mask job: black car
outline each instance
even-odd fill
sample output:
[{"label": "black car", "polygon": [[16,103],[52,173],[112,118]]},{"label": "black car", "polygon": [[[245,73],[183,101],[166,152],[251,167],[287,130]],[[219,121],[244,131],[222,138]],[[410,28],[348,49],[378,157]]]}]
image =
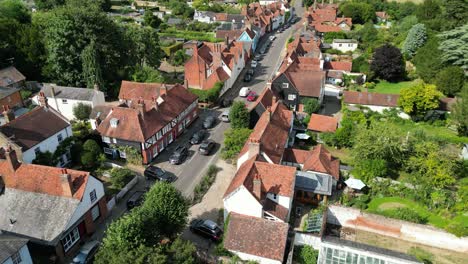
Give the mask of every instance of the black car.
[{"label": "black car", "polygon": [[251,75],[247,73],[244,75],[244,82],[250,82],[252,79],[252,75]]},{"label": "black car", "polygon": [[215,142],[211,140],[206,140],[202,142],[199,148],[199,152],[204,155],[209,155],[213,149],[215,145]]},{"label": "black car", "polygon": [[200,130],[196,132],[191,136],[190,143],[194,145],[196,144],[200,144],[206,136],[206,131],[204,130]]},{"label": "black car", "polygon": [[140,205],[143,201],[143,198],[144,192],[140,191],[136,191],[135,193],[134,191],[128,200],[127,203],[127,209],[129,210]]},{"label": "black car", "polygon": [[206,117],[203,123],[203,128],[208,129],[213,127],[215,123],[215,117],[211,116],[207,116],[209,117]]},{"label": "black car", "polygon": [[193,221],[192,221],[190,225],[190,229],[192,232],[208,238],[214,241],[220,241],[223,232],[219,226],[214,222],[210,220],[206,220],[198,219]]},{"label": "black car", "polygon": [[169,157],[169,162],[172,164],[179,164],[183,162],[184,160],[188,155],[188,151],[187,147],[183,146],[179,146],[174,150],[173,154]]},{"label": "black car", "polygon": [[247,72],[247,74],[252,75],[253,77],[254,73],[254,69],[249,69]]},{"label": "black car", "polygon": [[166,171],[156,166],[151,165],[147,167],[144,172],[144,177],[145,175],[146,179],[153,179],[161,181],[165,181],[169,182],[172,181],[172,180],[168,173],[166,173]]}]

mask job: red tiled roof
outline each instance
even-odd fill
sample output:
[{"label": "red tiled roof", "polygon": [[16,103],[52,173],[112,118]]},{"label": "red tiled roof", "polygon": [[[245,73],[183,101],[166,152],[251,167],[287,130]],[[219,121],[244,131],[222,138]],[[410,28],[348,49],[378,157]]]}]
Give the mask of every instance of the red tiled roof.
[{"label": "red tiled roof", "polygon": [[316,24],[312,24],[317,32],[325,33],[330,32],[340,32],[341,30],[342,29],[338,26],[332,25]]},{"label": "red tiled roof", "polygon": [[335,132],[337,128],[338,124],[338,121],[333,117],[322,115],[316,114],[312,114],[308,125],[308,129],[313,131],[324,132]]},{"label": "red tiled roof", "polygon": [[342,61],[330,61],[324,63],[324,68],[327,70],[338,70],[350,72],[352,71],[352,62]]},{"label": "red tiled roof", "polygon": [[[20,164],[16,171],[12,172],[8,163],[9,162],[5,160],[0,163],[0,173],[3,177],[6,187],[31,192],[41,193],[56,196],[66,196],[63,189],[61,177],[64,169],[55,167],[46,166],[31,164]],[[65,173],[70,175],[70,185],[73,186],[72,194],[72,198],[81,200],[89,177],[89,172],[67,169]]]},{"label": "red tiled roof", "polygon": [[286,246],[286,242],[288,233],[288,224],[282,222],[266,220],[266,219],[231,213],[228,227],[225,235],[224,244],[225,248],[232,251],[245,253],[282,262],[284,258]]},{"label": "red tiled roof", "polygon": [[256,156],[243,163],[234,177],[225,193],[224,197],[226,197],[242,185],[251,192],[253,192],[253,181],[255,177],[259,177],[262,184],[262,194],[268,193],[272,193],[284,196],[293,197],[295,178],[296,168],[294,167],[275,164],[267,163],[269,162],[255,161],[258,157]]},{"label": "red tiled roof", "polygon": [[289,148],[285,150],[284,154],[283,161],[301,164],[303,164],[302,171],[314,171],[329,174],[337,180],[339,180],[339,167],[340,161],[337,159],[331,156],[330,152],[323,147],[323,145],[319,144],[313,150],[309,151]]},{"label": "red tiled roof", "polygon": [[279,164],[286,144],[288,140],[289,134],[293,119],[293,112],[288,109],[285,105],[278,101],[271,108],[271,112],[267,110],[262,114],[243,148],[240,153],[239,157],[248,151],[248,145],[251,140],[260,142],[261,150],[263,152],[271,159],[273,163]]},{"label": "red tiled roof", "polygon": [[336,17],[336,10],[334,9],[317,9],[313,11],[312,16],[315,21],[326,22],[331,22],[335,21]]},{"label": "red tiled roof", "polygon": [[49,107],[36,107],[35,109],[13,120],[6,124],[0,126],[0,132],[17,144],[25,151],[29,149],[52,136],[71,125],[60,113]]},{"label": "red tiled roof", "polygon": [[344,103],[348,104],[371,105],[379,106],[394,107],[398,106],[398,102],[399,96],[398,94],[392,94],[370,93],[366,92],[348,91],[344,91]]},{"label": "red tiled roof", "polygon": [[150,100],[154,97],[157,98],[161,95],[166,93],[165,88],[160,89],[163,85],[160,83],[146,83],[127,81],[123,80],[121,83],[121,86],[118,98],[122,100],[135,100],[141,98],[145,100]]},{"label": "red tiled roof", "polygon": [[287,72],[285,73],[290,81],[294,84],[294,86],[299,92],[300,96],[311,97],[320,97],[321,92],[323,87],[322,87],[325,77],[325,72],[321,71],[299,71],[295,72]]},{"label": "red tiled roof", "polygon": [[258,97],[254,103],[249,106],[249,109],[253,109],[255,108],[260,104],[266,111],[267,107],[270,107],[276,102],[277,98],[272,90],[269,88],[265,88],[262,92]]},{"label": "red tiled roof", "polygon": [[220,38],[224,39],[227,37],[231,40],[237,39],[241,36],[242,32],[242,30],[217,30],[216,33],[216,38]]},{"label": "red tiled roof", "polygon": [[289,210],[285,207],[267,198],[264,202],[263,205],[263,210],[268,213],[269,213],[283,221],[287,221],[287,217],[289,213]]},{"label": "red tiled roof", "polygon": [[[143,142],[147,139],[152,136],[175,118],[197,100],[198,97],[188,91],[181,85],[176,85],[164,93],[161,97],[163,102],[159,104],[157,110],[151,105],[146,105],[146,110],[143,115],[137,109],[126,107],[115,107],[101,123],[97,129],[100,134],[104,136],[138,142]],[[118,119],[118,126],[114,128],[110,126],[110,120],[114,118]]]}]

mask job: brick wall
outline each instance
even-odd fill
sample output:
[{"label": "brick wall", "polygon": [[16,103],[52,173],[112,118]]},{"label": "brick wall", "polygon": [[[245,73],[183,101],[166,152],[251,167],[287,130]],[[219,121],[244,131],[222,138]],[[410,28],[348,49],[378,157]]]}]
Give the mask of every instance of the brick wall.
[{"label": "brick wall", "polygon": [[0,106],[8,105],[10,108],[17,107],[22,107],[23,105],[23,103],[20,92],[18,91],[14,93],[1,99],[0,100]]}]

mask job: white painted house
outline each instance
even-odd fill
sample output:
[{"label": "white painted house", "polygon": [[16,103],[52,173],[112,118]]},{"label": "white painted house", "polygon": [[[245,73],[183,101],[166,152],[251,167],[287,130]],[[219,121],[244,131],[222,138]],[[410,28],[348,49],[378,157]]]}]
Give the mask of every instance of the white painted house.
[{"label": "white painted house", "polygon": [[332,43],[332,49],[335,49],[340,51],[344,53],[350,51],[355,51],[358,47],[358,41],[357,41],[353,39],[334,39]]},{"label": "white painted house", "polygon": [[[36,108],[25,114],[17,118],[10,119],[6,124],[0,126],[0,143],[2,146],[11,145],[17,151],[19,159],[25,163],[31,163],[40,152],[49,152],[54,153],[61,142],[73,135],[70,122],[64,117],[53,109],[45,105]],[[65,166],[71,159],[71,153],[68,151],[60,157],[57,166]]]},{"label": "white painted house", "polygon": [[344,91],[343,97],[344,103],[351,107],[362,106],[366,107],[370,110],[375,112],[382,113],[386,110],[395,109],[399,110],[398,114],[401,118],[409,120],[410,116],[399,109],[398,104],[399,94],[390,94],[372,93],[366,92],[348,91]]},{"label": "white painted house", "polygon": [[39,244],[50,248],[61,261],[67,256],[73,255],[80,246],[80,242],[89,237],[95,232],[98,223],[102,222],[107,215],[107,206],[103,184],[87,172],[32,164],[20,163],[17,158],[15,150],[11,148],[2,150],[4,160],[0,162],[0,174],[4,184],[4,192],[0,197],[0,229],[12,234],[28,238],[32,243]]},{"label": "white painted house", "polygon": [[[89,105],[93,108],[97,105],[101,105],[105,103],[104,93],[100,91],[96,85],[94,89],[83,88],[69,87],[58,86],[54,84],[44,84],[41,91],[46,97],[48,101],[49,106],[56,110],[64,116],[69,120],[75,119],[75,116],[73,112],[73,108],[78,104],[81,103]],[[39,95],[35,95],[32,99],[34,103],[39,104],[38,99]]]},{"label": "white painted house", "polygon": [[11,235],[3,234],[0,231],[0,263],[5,264],[33,264],[32,259],[27,245],[28,241],[27,239]]}]

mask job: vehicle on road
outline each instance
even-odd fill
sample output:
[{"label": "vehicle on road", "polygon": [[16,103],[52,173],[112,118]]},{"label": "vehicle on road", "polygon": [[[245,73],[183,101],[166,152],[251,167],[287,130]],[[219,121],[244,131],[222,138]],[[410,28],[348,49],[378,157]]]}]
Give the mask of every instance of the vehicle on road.
[{"label": "vehicle on road", "polygon": [[269,37],[269,39],[270,41],[274,41],[276,38],[277,37],[273,35]]},{"label": "vehicle on road", "polygon": [[247,97],[250,91],[250,88],[248,87],[242,87],[239,93],[239,96],[242,97]]},{"label": "vehicle on road", "polygon": [[258,62],[254,60],[251,62],[251,67],[254,68],[256,68],[258,64]]},{"label": "vehicle on road", "polygon": [[193,134],[190,140],[190,143],[193,145],[200,144],[205,138],[207,134],[206,130],[201,129]]},{"label": "vehicle on road", "polygon": [[244,76],[244,82],[250,82],[252,79],[252,75],[248,73],[247,72]]},{"label": "vehicle on road", "polygon": [[205,140],[200,144],[199,151],[202,155],[209,155],[211,153],[215,146],[215,142],[212,140]]},{"label": "vehicle on road", "polygon": [[255,101],[255,100],[257,96],[257,94],[253,91],[252,91],[248,94],[247,99],[247,101],[251,102]]},{"label": "vehicle on road", "polygon": [[254,58],[256,61],[260,61],[262,58],[262,56],[260,54],[256,54]]},{"label": "vehicle on road", "polygon": [[253,70],[255,69],[249,69],[247,72],[247,74],[249,74],[253,76],[255,71]]},{"label": "vehicle on road", "polygon": [[174,151],[170,157],[169,158],[169,162],[172,164],[176,164],[174,165],[180,164],[183,162],[188,155],[188,151],[187,147],[183,146],[178,146]]},{"label": "vehicle on road", "polygon": [[216,118],[213,116],[209,116],[205,118],[202,125],[204,129],[208,129],[213,127],[214,126],[216,122]]},{"label": "vehicle on road", "polygon": [[83,264],[92,263],[94,260],[95,254],[96,254],[100,244],[99,242],[95,240],[91,240],[83,245],[80,249],[78,253],[73,259],[71,263],[72,264]]},{"label": "vehicle on road", "polygon": [[127,209],[130,210],[140,205],[143,201],[144,196],[144,192],[142,191],[136,191],[134,192],[133,192],[129,199],[127,201]]},{"label": "vehicle on road", "polygon": [[225,110],[221,115],[221,121],[226,122],[226,123],[230,122],[229,115],[229,110]]},{"label": "vehicle on road", "polygon": [[190,226],[190,230],[193,232],[210,239],[214,241],[220,241],[222,236],[223,231],[222,230],[216,223],[210,220],[196,219],[191,222]]},{"label": "vehicle on road", "polygon": [[260,49],[260,52],[261,54],[265,54],[267,49],[267,46],[265,45]]},{"label": "vehicle on road", "polygon": [[151,165],[147,167],[144,172],[144,176],[149,180],[152,179],[160,181],[170,182],[172,181],[172,177],[163,169],[153,165]]}]

